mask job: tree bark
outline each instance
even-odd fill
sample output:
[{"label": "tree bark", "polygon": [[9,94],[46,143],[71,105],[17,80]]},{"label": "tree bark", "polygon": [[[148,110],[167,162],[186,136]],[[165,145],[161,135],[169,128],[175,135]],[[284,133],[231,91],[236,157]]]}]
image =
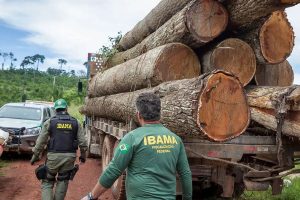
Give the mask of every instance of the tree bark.
[{"label": "tree bark", "polygon": [[159,85],[160,83],[174,80],[190,78],[196,77],[200,75],[200,64],[196,54],[188,47],[180,43],[169,43],[171,44],[164,45],[151,50],[144,54],[138,57],[121,64],[99,73],[94,77],[89,85],[89,97],[96,97],[137,90],[151,86],[151,87]]},{"label": "tree bark", "polygon": [[129,49],[133,47],[137,44],[139,43],[149,35],[154,32],[174,15],[186,6],[191,0],[163,0],[159,2],[159,3],[156,7],[151,10],[149,14],[142,20],[137,23],[133,28],[122,37],[118,45],[118,50],[123,51]]},{"label": "tree bark", "polygon": [[277,11],[272,13],[266,20],[262,20],[264,23],[258,23],[258,26],[254,29],[246,34],[239,36],[243,39],[248,42],[253,49],[256,55],[257,61],[260,64],[278,64],[284,61],[291,53],[293,49],[294,45],[294,34],[293,29],[288,20],[285,12],[281,11]]},{"label": "tree bark", "polygon": [[283,134],[290,136],[300,137],[300,108],[299,104],[300,100],[300,86],[282,87],[268,87],[250,86],[246,88],[248,100],[251,112],[251,119],[269,129],[276,131],[277,127],[277,123],[276,114],[278,103],[280,103],[280,96],[289,90],[292,91],[290,95],[287,95],[287,100],[285,108],[287,109],[287,112],[283,126]]},{"label": "tree bark", "polygon": [[161,97],[161,122],[167,127],[177,134],[182,135],[190,134],[197,135],[201,138],[209,138],[216,141],[223,141],[239,135],[245,131],[249,123],[250,117],[249,109],[243,88],[237,78],[225,72],[220,71],[216,71],[210,74],[206,74],[196,78],[180,80],[163,83],[156,87],[136,91],[128,93],[124,93],[107,96],[88,99],[85,105],[80,111],[87,115],[104,117],[120,121],[127,122],[133,118],[137,123],[135,105],[135,101],[139,94],[146,92],[153,92]]},{"label": "tree bark", "polygon": [[300,0],[228,0],[224,3],[229,13],[229,21],[231,29],[236,30],[240,29],[244,27],[250,27],[253,22],[254,21],[260,18],[268,16],[270,14],[275,11],[279,10],[283,10],[284,8],[292,6],[296,4],[300,3]]},{"label": "tree bark", "polygon": [[239,39],[234,38],[230,38],[225,40],[210,48],[205,54],[201,55],[200,51],[199,55],[201,63],[202,72],[205,73],[210,72],[216,69],[224,70],[232,73],[239,78],[239,79],[244,86],[248,84],[252,80],[256,70],[256,58],[254,53],[251,47],[245,42]]},{"label": "tree bark", "polygon": [[156,47],[169,43],[176,42],[183,43],[191,47],[198,47],[204,45],[218,36],[224,31],[227,25],[228,19],[228,15],[226,9],[219,3],[213,0],[194,0],[187,5],[179,12],[170,19],[162,26],[153,33],[151,34],[140,43],[132,48],[125,51],[117,53],[109,59],[106,63],[106,67],[111,67],[136,57]]},{"label": "tree bark", "polygon": [[286,86],[290,86],[293,84],[294,78],[294,73],[292,68],[288,61],[281,62],[283,63],[272,65],[258,65],[255,76],[255,81],[258,86],[280,86],[282,87]]}]

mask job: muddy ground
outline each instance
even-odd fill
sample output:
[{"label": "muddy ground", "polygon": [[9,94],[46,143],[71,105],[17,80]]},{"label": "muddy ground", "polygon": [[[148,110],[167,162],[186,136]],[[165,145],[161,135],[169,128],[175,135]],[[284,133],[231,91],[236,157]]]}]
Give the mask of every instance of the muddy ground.
[{"label": "muddy ground", "polygon": [[[4,161],[6,166],[0,169],[0,200],[37,200],[41,199],[40,182],[36,179],[34,171],[37,166],[43,162],[41,161],[34,165],[35,166],[30,165],[30,156],[22,155],[18,155],[13,154],[9,155],[2,155],[0,162]],[[84,165],[80,165],[80,169],[73,181],[70,182],[68,191],[65,200],[77,200],[84,196],[92,189],[99,177],[101,170],[101,163],[99,159],[88,159]],[[111,192],[107,191],[100,199],[111,200]]]}]

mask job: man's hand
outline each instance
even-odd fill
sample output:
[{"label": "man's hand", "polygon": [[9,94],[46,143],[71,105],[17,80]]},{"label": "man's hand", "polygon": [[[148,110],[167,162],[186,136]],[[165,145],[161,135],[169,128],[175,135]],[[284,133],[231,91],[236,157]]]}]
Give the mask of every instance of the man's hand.
[{"label": "man's hand", "polygon": [[37,161],[39,161],[39,157],[36,155],[34,153],[30,161],[31,165],[32,165]]},{"label": "man's hand", "polygon": [[91,191],[90,193],[81,199],[82,200],[95,200],[99,198],[93,198]]}]

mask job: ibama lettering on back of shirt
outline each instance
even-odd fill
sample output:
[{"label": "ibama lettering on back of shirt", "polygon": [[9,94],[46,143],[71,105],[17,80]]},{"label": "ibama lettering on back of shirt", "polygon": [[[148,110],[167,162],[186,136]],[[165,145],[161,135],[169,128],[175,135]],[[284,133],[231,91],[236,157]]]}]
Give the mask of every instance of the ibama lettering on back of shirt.
[{"label": "ibama lettering on back of shirt", "polygon": [[162,145],[167,144],[178,144],[178,143],[175,137],[174,136],[166,135],[158,135],[156,136],[145,136],[144,139],[144,145],[155,145],[164,144]]}]

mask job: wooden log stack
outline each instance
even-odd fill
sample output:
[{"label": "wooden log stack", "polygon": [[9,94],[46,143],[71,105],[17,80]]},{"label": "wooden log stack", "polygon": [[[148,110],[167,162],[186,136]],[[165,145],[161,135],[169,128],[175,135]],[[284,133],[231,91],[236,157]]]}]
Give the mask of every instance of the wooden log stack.
[{"label": "wooden log stack", "polygon": [[108,59],[103,65],[103,71],[99,72],[90,80],[88,97],[80,112],[89,116],[97,116],[128,123],[129,118],[137,122],[135,115],[135,100],[138,95],[144,92],[153,92],[161,97],[162,105],[162,123],[179,135],[196,134],[199,138],[217,141],[223,141],[236,137],[245,132],[251,120],[268,130],[275,132],[277,128],[277,122],[276,115],[280,105],[285,105],[286,115],[282,131],[284,135],[300,138],[300,87],[292,86],[294,77],[292,67],[286,60],[293,50],[294,42],[294,32],[283,9],[298,4],[300,0],[227,0],[223,1],[211,0],[161,0],[159,4],[142,20],[131,30],[123,36],[118,46],[118,52]]}]

